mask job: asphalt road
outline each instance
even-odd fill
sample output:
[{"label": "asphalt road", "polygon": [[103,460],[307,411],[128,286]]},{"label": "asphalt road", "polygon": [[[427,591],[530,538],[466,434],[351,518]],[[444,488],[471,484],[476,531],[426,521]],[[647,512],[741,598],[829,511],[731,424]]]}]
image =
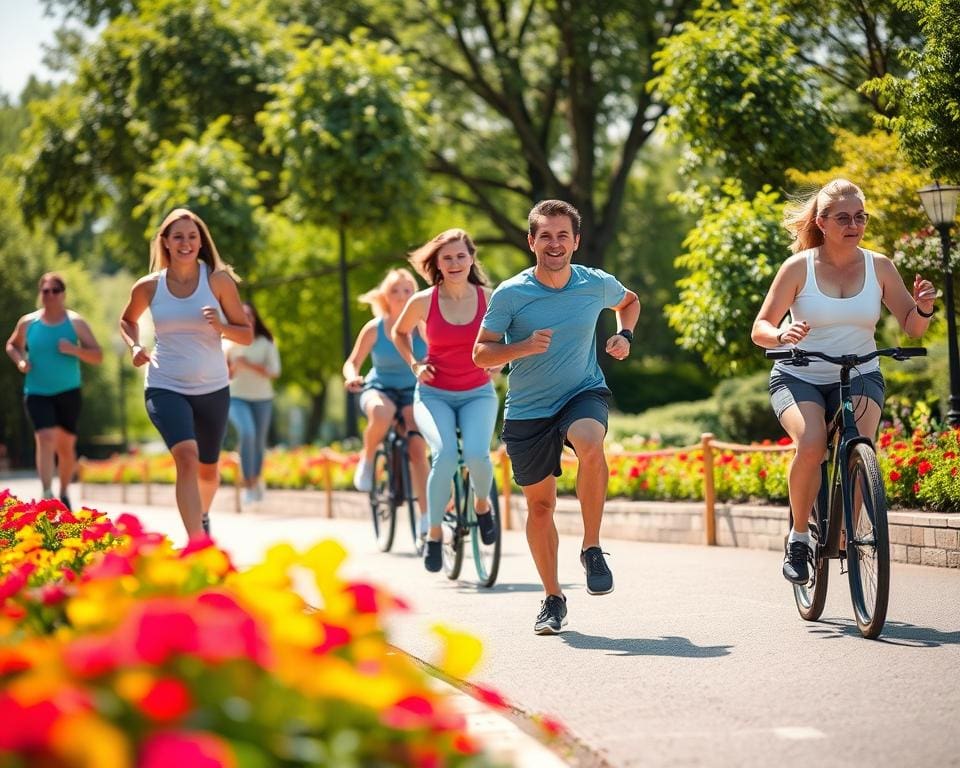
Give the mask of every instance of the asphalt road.
[{"label": "asphalt road", "polygon": [[[214,532],[239,563],[252,563],[271,542],[287,540],[299,545],[334,536],[350,549],[349,574],[382,583],[411,602],[412,612],[393,621],[393,642],[413,654],[430,661],[439,648],[429,628],[439,622],[472,632],[484,640],[485,656],[471,680],[495,687],[525,711],[552,713],[610,766],[764,766],[808,761],[818,766],[960,766],[960,571],[894,564],[888,622],[880,641],[862,640],[853,621],[846,578],[833,571],[825,615],[820,623],[805,623],[797,616],[790,588],[779,574],[780,556],[775,552],[616,541],[604,542],[617,587],[611,595],[592,597],[585,592],[577,538],[561,537],[561,579],[568,597],[570,623],[562,635],[534,636],[532,627],[542,595],[522,534],[508,532],[500,578],[494,589],[483,590],[470,583],[472,562],[464,563],[464,580],[456,583],[425,571],[400,530],[396,554],[378,553],[369,525],[354,521],[306,518],[292,510],[288,516],[221,513],[214,518]],[[172,509],[126,506],[154,528],[182,540],[178,518]],[[26,496],[36,491],[32,483],[13,482]],[[103,507],[113,515],[122,511],[117,504]]]}]

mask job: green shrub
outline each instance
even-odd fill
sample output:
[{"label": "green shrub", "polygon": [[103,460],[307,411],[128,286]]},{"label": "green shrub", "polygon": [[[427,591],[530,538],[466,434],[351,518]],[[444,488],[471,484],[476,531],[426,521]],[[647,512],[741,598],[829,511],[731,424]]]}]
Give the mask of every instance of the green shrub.
[{"label": "green shrub", "polygon": [[630,414],[610,413],[609,434],[612,441],[619,442],[639,436],[667,446],[684,446],[699,443],[702,432],[715,432],[718,427],[716,401],[712,398],[702,400],[676,403],[649,410],[643,414]]},{"label": "green shrub", "polygon": [[719,384],[714,393],[714,397],[718,405],[717,421],[718,425],[717,436],[725,440],[747,444],[782,435],[783,431],[770,405],[767,382],[770,372],[765,371],[747,376],[728,380]]},{"label": "green shrub", "polygon": [[606,374],[608,385],[613,393],[613,401],[617,409],[632,414],[679,401],[693,401],[709,397],[716,380],[700,366],[690,362],[667,361],[659,358],[629,358],[624,361],[611,365]]}]

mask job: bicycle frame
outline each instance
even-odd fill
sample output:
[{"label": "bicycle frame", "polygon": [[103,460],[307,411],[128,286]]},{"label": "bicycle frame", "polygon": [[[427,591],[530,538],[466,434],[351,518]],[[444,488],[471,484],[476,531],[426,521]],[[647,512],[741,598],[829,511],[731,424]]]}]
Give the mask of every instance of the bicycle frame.
[{"label": "bicycle frame", "polygon": [[[848,534],[852,529],[853,492],[849,480],[849,457],[852,446],[862,442],[872,445],[872,440],[860,434],[857,427],[850,384],[850,370],[844,367],[840,372],[840,405],[832,420],[832,424],[828,438],[828,445],[832,445],[830,483],[827,482],[827,462],[822,465],[820,490],[818,494],[818,507],[826,519],[819,521],[826,534],[819,543],[821,548],[821,557],[836,558],[846,555],[839,550],[841,520]],[[836,512],[842,509],[842,516]]]}]

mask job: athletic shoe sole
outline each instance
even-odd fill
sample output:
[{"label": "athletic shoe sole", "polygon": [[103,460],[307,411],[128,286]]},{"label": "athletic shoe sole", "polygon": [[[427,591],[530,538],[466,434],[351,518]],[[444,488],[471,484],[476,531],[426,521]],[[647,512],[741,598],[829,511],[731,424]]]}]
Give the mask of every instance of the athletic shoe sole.
[{"label": "athletic shoe sole", "polygon": [[568,622],[567,618],[565,616],[561,621],[561,629],[556,629],[549,625],[545,625],[541,627],[535,626],[534,630],[535,634],[542,635],[554,635],[562,633],[562,627],[566,626]]},{"label": "athletic shoe sole", "polygon": [[612,584],[609,589],[602,591],[592,591],[588,585],[586,588],[587,593],[591,595],[603,595],[611,593],[614,591],[614,587]]}]

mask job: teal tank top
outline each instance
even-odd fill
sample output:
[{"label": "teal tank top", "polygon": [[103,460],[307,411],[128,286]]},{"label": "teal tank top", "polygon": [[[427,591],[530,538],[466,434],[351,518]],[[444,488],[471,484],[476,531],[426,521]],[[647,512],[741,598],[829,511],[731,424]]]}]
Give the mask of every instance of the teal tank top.
[{"label": "teal tank top", "polygon": [[69,316],[56,325],[46,325],[38,315],[29,325],[26,332],[26,347],[31,368],[25,376],[24,394],[50,396],[81,387],[80,360],[74,356],[61,353],[58,349],[59,340],[65,339],[77,345],[78,337]]},{"label": "teal tank top", "polygon": [[[392,389],[399,390],[413,388],[417,381],[409,365],[403,360],[391,339],[386,335],[382,318],[377,324],[377,338],[371,350],[372,367],[365,379],[365,388]],[[414,355],[419,361],[427,355],[427,345],[420,336],[418,331],[414,330],[412,337]]]}]

